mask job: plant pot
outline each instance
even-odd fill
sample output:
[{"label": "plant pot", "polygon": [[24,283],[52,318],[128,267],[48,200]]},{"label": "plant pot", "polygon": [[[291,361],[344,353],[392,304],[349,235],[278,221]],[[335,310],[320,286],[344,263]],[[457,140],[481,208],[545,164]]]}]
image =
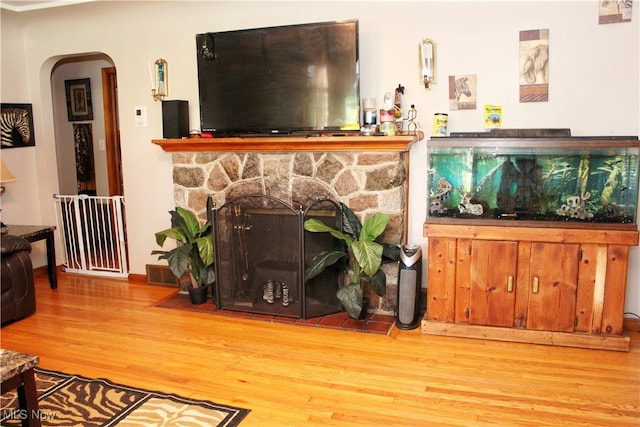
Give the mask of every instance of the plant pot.
[{"label": "plant pot", "polygon": [[191,284],[188,288],[191,303],[195,305],[199,305],[205,303],[207,299],[208,285],[204,285],[197,288],[194,288]]}]

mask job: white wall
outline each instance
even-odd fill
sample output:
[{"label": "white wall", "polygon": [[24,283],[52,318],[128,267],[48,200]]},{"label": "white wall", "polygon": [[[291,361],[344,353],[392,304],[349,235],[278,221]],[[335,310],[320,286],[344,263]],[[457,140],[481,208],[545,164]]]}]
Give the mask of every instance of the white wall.
[{"label": "white wall", "polygon": [[[447,77],[452,74],[477,74],[478,87],[477,110],[449,111],[449,131],[482,131],[482,106],[487,103],[504,105],[504,127],[571,128],[574,135],[640,135],[639,8],[635,6],[631,23],[598,25],[598,1],[512,1],[506,2],[416,1],[409,2],[355,1],[325,2],[163,1],[96,2],[40,11],[16,13],[2,11],[2,102],[30,102],[34,104],[37,146],[1,153],[20,181],[10,185],[26,189],[33,185],[38,208],[17,198],[3,198],[5,222],[53,223],[55,219],[50,195],[57,190],[50,83],[47,78],[57,58],[71,54],[101,52],[112,58],[118,72],[123,171],[132,274],[145,274],[145,264],[158,262],[150,253],[155,247],[153,233],[169,224],[168,212],[174,205],[171,156],[149,142],[162,136],[161,105],[151,99],[147,61],[162,58],[168,60],[170,99],[185,99],[190,102],[191,128],[199,128],[196,70],[195,34],[209,31],[356,18],[360,20],[361,40],[361,95],[378,99],[401,83],[406,87],[405,103],[415,103],[423,128],[430,129],[434,112],[448,111]],[[518,103],[518,34],[520,30],[549,28],[550,32],[550,101],[542,103]],[[423,242],[422,225],[426,214],[425,141],[417,143],[411,151],[410,242]],[[438,43],[438,83],[428,92],[419,82],[417,70],[417,43],[427,36]],[[640,313],[640,250],[633,248],[626,311]],[[148,127],[134,127],[134,106],[147,106]]]},{"label": "white wall", "polygon": [[[39,178],[36,167],[36,157],[37,147],[45,138],[36,129],[34,135],[36,143],[36,147],[4,149],[0,152],[4,161],[14,174],[17,180],[5,185],[6,191],[0,200],[2,207],[1,218],[4,223],[42,224],[39,208]],[[38,116],[40,108],[30,96],[26,78],[26,53],[24,47],[24,42],[22,20],[16,19],[7,20],[3,10],[0,14],[1,21],[0,46],[0,102],[5,103],[33,103],[33,115]],[[46,263],[45,242],[34,243],[32,253],[34,262],[40,265]]]}]

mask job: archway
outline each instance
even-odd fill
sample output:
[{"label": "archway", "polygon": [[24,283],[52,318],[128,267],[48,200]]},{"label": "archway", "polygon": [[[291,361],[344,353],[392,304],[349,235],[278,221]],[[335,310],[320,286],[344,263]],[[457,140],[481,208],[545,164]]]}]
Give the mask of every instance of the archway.
[{"label": "archway", "polygon": [[[51,83],[59,188],[61,194],[85,194],[102,196],[123,195],[120,159],[117,102],[117,86],[114,63],[107,55],[100,53],[92,53],[65,57],[57,61],[51,70]],[[85,111],[81,110],[81,114],[76,114],[74,92],[83,96]]]},{"label": "archway", "polygon": [[59,58],[52,68],[50,77],[55,144],[58,174],[59,193],[56,197],[56,212],[63,253],[64,271],[123,277],[128,274],[121,163],[117,101],[117,84],[116,71],[113,61],[104,53],[90,53]]}]

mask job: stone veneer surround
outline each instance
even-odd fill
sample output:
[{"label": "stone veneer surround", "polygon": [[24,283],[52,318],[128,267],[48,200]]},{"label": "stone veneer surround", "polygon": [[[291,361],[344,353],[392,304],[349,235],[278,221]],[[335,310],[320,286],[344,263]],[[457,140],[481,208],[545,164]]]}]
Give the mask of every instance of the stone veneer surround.
[{"label": "stone veneer surround", "polygon": [[[404,245],[406,212],[408,164],[406,152],[333,152],[257,153],[249,152],[229,153],[207,152],[174,152],[172,156],[175,203],[193,210],[202,219],[206,219],[206,201],[210,194],[217,206],[222,206],[226,200],[252,194],[265,194],[282,200],[295,207],[308,205],[311,200],[318,198],[327,198],[344,203],[364,220],[373,213],[382,212],[390,215],[389,225],[380,240]],[[382,267],[387,276],[387,294],[383,299],[370,292],[370,312],[393,314],[397,305],[397,264],[391,263]]]}]

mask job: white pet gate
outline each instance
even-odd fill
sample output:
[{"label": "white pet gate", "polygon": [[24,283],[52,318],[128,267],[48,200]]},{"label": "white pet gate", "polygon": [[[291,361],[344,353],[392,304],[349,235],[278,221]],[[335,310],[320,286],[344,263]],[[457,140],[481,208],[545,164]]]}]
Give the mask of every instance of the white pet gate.
[{"label": "white pet gate", "polygon": [[124,201],[123,196],[104,197],[81,195],[53,195],[56,202],[56,213],[60,242],[63,249],[63,262],[65,271],[86,274],[113,277],[128,277],[128,270],[126,240],[123,217]]}]

